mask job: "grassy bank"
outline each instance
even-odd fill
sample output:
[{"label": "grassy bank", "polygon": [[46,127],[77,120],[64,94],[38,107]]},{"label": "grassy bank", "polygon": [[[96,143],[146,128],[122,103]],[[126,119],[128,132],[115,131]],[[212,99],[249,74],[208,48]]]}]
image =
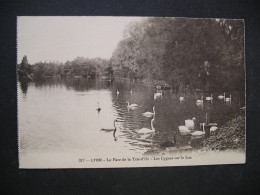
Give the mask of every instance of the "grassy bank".
[{"label": "grassy bank", "polygon": [[203,150],[216,150],[237,149],[244,149],[245,147],[245,112],[241,110],[241,113],[237,116],[229,121],[224,125],[217,130],[216,135],[213,135],[208,138],[201,143],[201,146]]}]

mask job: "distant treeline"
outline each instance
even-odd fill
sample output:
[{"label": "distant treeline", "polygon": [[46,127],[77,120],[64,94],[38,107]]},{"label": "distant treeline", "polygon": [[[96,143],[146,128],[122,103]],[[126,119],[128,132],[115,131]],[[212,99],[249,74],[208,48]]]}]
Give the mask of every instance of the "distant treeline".
[{"label": "distant treeline", "polygon": [[244,44],[244,24],[242,20],[208,19],[161,18],[146,18],[141,21],[130,23],[125,30],[123,38],[118,44],[110,60],[100,58],[90,59],[79,57],[72,61],[68,61],[64,64],[40,62],[33,65],[29,65],[26,55],[18,68],[19,76],[26,77],[29,75],[37,79],[43,76],[51,76],[58,75],[66,77],[70,76],[79,77],[113,76],[128,78],[135,80],[160,80],[165,81],[174,88],[181,89],[195,89],[197,88],[206,90],[239,89],[244,89],[245,83]]},{"label": "distant treeline", "polygon": [[56,62],[39,62],[32,65],[28,64],[27,56],[24,56],[21,64],[18,65],[18,71],[19,77],[24,78],[35,80],[40,79],[43,77],[51,77],[55,76],[66,77],[83,77],[94,78],[97,76],[103,75],[107,76],[109,75],[113,75],[113,71],[111,66],[109,66],[109,60],[99,58],[91,59],[80,57],[78,57],[72,61],[67,61],[65,64]]}]

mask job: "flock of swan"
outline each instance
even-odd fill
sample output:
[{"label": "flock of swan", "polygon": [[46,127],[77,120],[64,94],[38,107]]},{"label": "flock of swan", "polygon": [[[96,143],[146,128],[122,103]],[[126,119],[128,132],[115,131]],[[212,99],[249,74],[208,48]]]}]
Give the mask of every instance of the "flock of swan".
[{"label": "flock of swan", "polygon": [[[194,132],[195,122],[196,118],[194,116],[192,119],[188,119],[184,121],[186,125],[180,126],[179,127],[179,131],[181,135],[202,136],[206,135],[205,134],[205,127],[206,123],[202,123],[202,131],[200,130],[195,130]],[[155,106],[153,106],[153,112],[149,112],[149,111],[142,113],[143,116],[149,118],[153,117],[151,120],[151,129],[149,128],[143,128],[136,130],[137,133],[144,134],[151,133],[155,132],[154,124],[155,118]],[[127,104],[127,108],[132,110],[142,107],[139,105],[134,103],[130,104],[130,102],[126,102]],[[218,99],[223,100],[226,102],[231,102],[231,95],[227,98],[224,91],[224,94],[218,96]],[[112,129],[100,129],[103,131],[113,131],[113,134],[115,138],[115,133],[117,129],[116,127],[116,123],[120,120],[116,119],[114,121],[114,128]],[[158,98],[162,98],[162,90],[161,90],[154,93],[154,97],[155,101]],[[210,129],[210,134],[214,133],[218,130],[218,126],[211,126]],[[212,93],[209,97],[205,97],[206,102],[207,101],[212,101],[213,99],[213,95]],[[198,105],[203,104],[203,97],[202,95],[201,99],[197,100],[196,103]],[[179,97],[180,102],[185,100],[185,98],[183,97]],[[116,91],[117,97],[118,97],[120,93],[118,89]],[[99,102],[98,105],[97,111],[100,112],[101,108],[99,106]],[[132,96],[133,92],[131,88],[130,93]]]},{"label": "flock of swan", "polygon": [[[194,131],[195,122],[195,118],[194,116],[192,120],[189,120],[191,119],[185,120],[185,126],[179,126],[179,132],[180,132],[182,136],[183,135],[200,136],[204,136],[205,134],[205,127],[206,123],[202,123],[202,131],[198,130]],[[218,128],[217,126],[213,126],[211,127],[210,128],[210,132],[211,134],[215,133]]]},{"label": "flock of swan", "polygon": [[[192,119],[185,120],[185,126],[179,126],[179,132],[183,135],[201,136],[204,136],[205,134],[205,127],[206,123],[202,123],[202,131],[194,131],[195,121],[196,120],[194,116]],[[222,100],[222,99],[226,102],[230,102],[231,104],[231,95],[228,97],[227,98],[224,91],[224,94],[218,96],[218,99]],[[218,129],[218,127],[216,126],[211,126],[210,129],[210,134],[214,134]],[[212,103],[213,98],[213,94],[209,95],[211,96],[205,97],[206,102],[207,101],[211,101]],[[197,100],[196,103],[198,105],[204,104],[203,103],[203,97],[202,95],[201,99]],[[184,97],[180,97],[179,100],[182,101],[184,100]]]},{"label": "flock of swan", "polygon": [[[226,98],[225,93],[224,91],[224,95],[220,95],[219,94],[218,99],[222,99],[226,102],[231,102],[231,93],[229,97],[227,97]],[[205,100],[208,101],[212,101],[213,99],[213,94],[210,95],[212,96],[206,97],[205,96]],[[198,104],[202,104],[203,102],[203,97],[202,95],[201,99],[197,100],[196,103]],[[184,100],[184,96],[183,99],[181,100]]]}]

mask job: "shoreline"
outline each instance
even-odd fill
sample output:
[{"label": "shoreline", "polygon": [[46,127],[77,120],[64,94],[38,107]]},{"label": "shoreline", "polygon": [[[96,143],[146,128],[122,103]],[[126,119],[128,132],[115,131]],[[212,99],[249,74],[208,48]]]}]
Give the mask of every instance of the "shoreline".
[{"label": "shoreline", "polygon": [[201,143],[197,148],[203,151],[204,150],[208,150],[206,151],[215,150],[221,151],[230,150],[235,150],[240,149],[244,150],[245,149],[246,139],[245,118],[245,111],[241,111],[239,114],[218,129],[215,135],[212,135]]}]

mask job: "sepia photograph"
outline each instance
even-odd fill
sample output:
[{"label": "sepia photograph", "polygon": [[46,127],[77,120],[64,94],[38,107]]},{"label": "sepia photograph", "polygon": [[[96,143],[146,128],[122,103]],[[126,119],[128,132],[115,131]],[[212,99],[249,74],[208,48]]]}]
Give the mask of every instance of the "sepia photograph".
[{"label": "sepia photograph", "polygon": [[25,169],[52,168],[109,168],[186,166],[228,164],[244,164],[246,160],[246,101],[245,24],[243,19],[206,18],[150,17],[83,16],[17,16],[17,88],[19,168]]}]

